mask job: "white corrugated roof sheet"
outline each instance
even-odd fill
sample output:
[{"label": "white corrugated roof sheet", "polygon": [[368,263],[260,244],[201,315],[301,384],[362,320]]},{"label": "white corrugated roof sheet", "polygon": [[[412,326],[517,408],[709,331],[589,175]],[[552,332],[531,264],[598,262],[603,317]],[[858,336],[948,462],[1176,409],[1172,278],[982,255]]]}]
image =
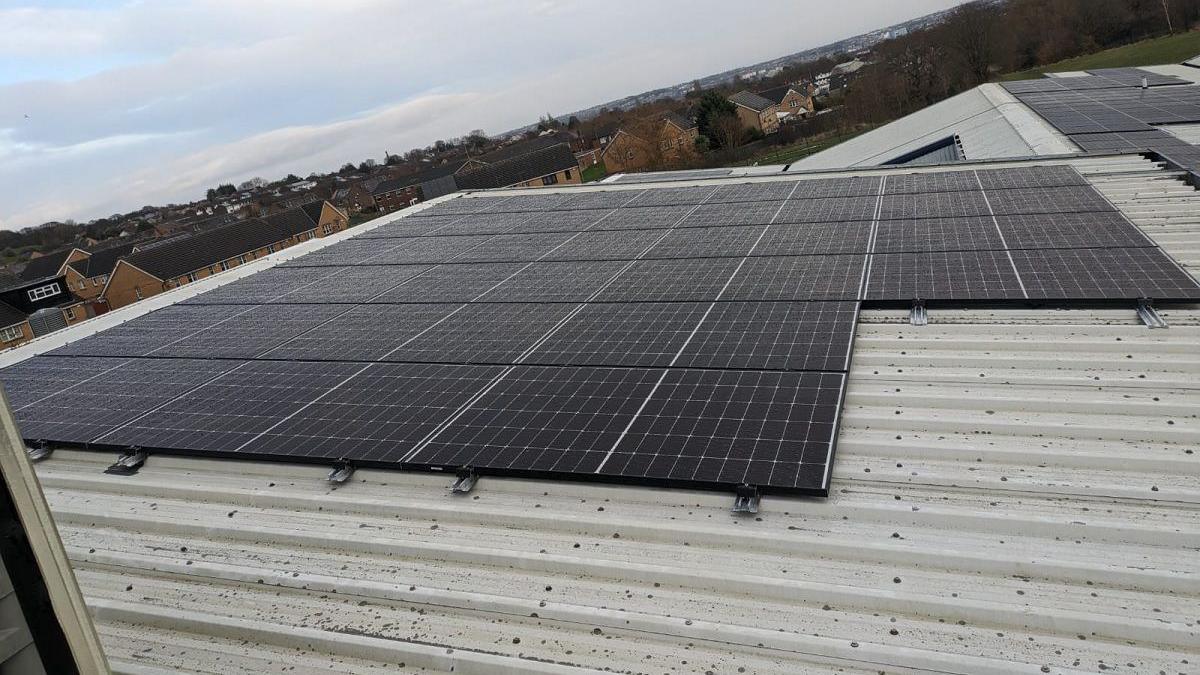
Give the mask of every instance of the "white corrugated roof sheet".
[{"label": "white corrugated roof sheet", "polygon": [[[450,476],[364,471],[334,490],[317,467],[155,457],[134,477],[103,475],[111,455],[59,451],[38,470],[114,668],[124,672],[391,672],[398,669],[482,673],[609,671],[637,673],[1190,672],[1200,660],[1200,482],[1200,309],[1165,310],[1170,329],[1147,330],[1129,310],[1030,310],[932,310],[930,326],[910,327],[903,312],[865,311],[858,332],[830,499],[765,498],[759,517],[734,517],[726,494],[484,478],[470,496],[448,495]],[[1099,188],[1190,270],[1200,264],[1200,196],[1175,176],[1136,156],[1076,161]]]}]

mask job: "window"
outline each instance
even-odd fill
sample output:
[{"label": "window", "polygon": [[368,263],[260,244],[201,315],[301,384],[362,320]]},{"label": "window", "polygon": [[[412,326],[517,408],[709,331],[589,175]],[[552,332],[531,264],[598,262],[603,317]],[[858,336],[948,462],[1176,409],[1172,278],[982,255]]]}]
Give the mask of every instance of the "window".
[{"label": "window", "polygon": [[236,259],[238,264],[244,264],[248,261],[246,255],[239,255]]},{"label": "window", "polygon": [[74,321],[76,317],[75,312],[73,307],[69,307],[64,310],[64,315],[67,321]]},{"label": "window", "polygon": [[187,276],[187,281],[190,283],[197,281],[197,275],[193,272],[194,273],[189,273]]},{"label": "window", "polygon": [[565,180],[571,180],[571,171],[572,170],[568,169],[564,171]]},{"label": "window", "polygon": [[229,269],[230,267],[229,262],[227,261],[220,261],[219,266],[221,271],[225,271]]},{"label": "window", "polygon": [[789,106],[793,108],[798,107],[799,103],[799,101],[795,99],[792,99],[789,104]]},{"label": "window", "polygon": [[552,185],[558,183],[557,173],[542,177],[542,185]]},{"label": "window", "polygon": [[24,337],[24,331],[20,325],[12,326],[0,330],[0,341],[6,342],[12,342]]},{"label": "window", "polygon": [[415,198],[410,199],[409,204],[411,206],[416,204],[420,201],[419,198],[413,197]]},{"label": "window", "polygon": [[269,255],[275,252],[275,244],[270,244],[272,245],[267,246],[267,255]]},{"label": "window", "polygon": [[28,290],[27,295],[31,301],[36,301],[59,294],[61,292],[61,288],[57,282],[49,284]]},{"label": "window", "polygon": [[330,235],[333,231],[333,227],[332,223],[327,223],[322,226],[322,231],[324,235]]},{"label": "window", "polygon": [[209,270],[209,275],[214,274],[218,271],[215,265],[210,265]]},{"label": "window", "polygon": [[137,300],[143,299],[143,295],[140,289],[140,287],[135,286],[135,296]]},{"label": "window", "polygon": [[84,290],[86,287],[86,279],[82,279],[78,282],[77,286],[79,290]]}]

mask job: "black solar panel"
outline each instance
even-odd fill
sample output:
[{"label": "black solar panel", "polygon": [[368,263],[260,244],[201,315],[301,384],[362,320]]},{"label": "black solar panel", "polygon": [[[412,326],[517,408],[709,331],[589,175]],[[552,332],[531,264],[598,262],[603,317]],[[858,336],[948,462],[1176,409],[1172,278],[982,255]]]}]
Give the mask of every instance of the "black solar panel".
[{"label": "black solar panel", "polygon": [[918,299],[964,300],[1009,300],[1025,298],[1025,294],[1007,253],[1003,251],[961,251],[949,252],[879,254],[873,256],[865,299],[876,300],[908,301]]},{"label": "black solar panel", "polygon": [[[150,450],[437,469],[471,466],[480,471],[726,489],[745,482],[769,489],[820,494],[828,489],[829,464],[860,301],[989,301],[1200,300],[1200,287],[1068,166],[1027,166],[1018,168],[793,179],[731,185],[622,191],[605,189],[458,198],[190,300],[136,319],[1,372],[27,438],[110,449],[136,445]],[[1101,127],[1109,122],[1109,89],[1061,89],[1052,96],[1067,95]],[[1189,87],[1168,87],[1183,92],[1145,98],[1146,115],[1186,114]]]},{"label": "black solar panel", "polygon": [[598,470],[601,474],[672,484],[748,484],[818,493],[822,491],[835,441],[838,413],[846,376],[841,373],[799,373],[752,371],[670,370],[613,451],[601,453],[611,434],[605,436],[599,450],[586,453],[579,460],[590,469],[598,455],[603,458]]}]

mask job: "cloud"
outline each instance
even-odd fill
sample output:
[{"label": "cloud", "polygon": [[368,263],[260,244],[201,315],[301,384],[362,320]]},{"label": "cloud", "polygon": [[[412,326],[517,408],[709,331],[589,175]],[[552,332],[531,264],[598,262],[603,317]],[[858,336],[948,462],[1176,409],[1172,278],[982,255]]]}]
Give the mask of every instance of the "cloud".
[{"label": "cloud", "polygon": [[13,228],[61,218],[85,219],[154,203],[195,199],[216,182],[332,170],[345,162],[402,151],[479,128],[495,133],[528,123],[547,111],[562,113],[821,44],[955,4],[958,0],[843,0],[834,11],[791,0],[760,0],[751,13],[717,0],[585,3],[544,0],[397,2],[382,0],[271,0],[249,3],[233,0],[180,0],[169,3],[103,1],[66,9],[0,9],[6,36],[0,52],[0,227]]}]

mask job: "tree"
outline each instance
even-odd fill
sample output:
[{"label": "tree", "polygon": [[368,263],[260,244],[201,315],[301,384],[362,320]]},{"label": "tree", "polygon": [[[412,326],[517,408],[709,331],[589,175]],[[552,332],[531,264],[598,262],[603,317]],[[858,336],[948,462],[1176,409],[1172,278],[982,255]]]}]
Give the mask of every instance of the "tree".
[{"label": "tree", "polygon": [[735,105],[719,93],[714,91],[708,91],[701,97],[697,107],[697,122],[700,134],[708,139],[709,147],[716,149],[725,149],[734,147],[740,142],[743,131],[743,126],[737,116]]},{"label": "tree", "polygon": [[269,184],[266,180],[260,177],[253,177],[239,184],[239,189],[244,190],[252,190]]},{"label": "tree", "polygon": [[370,173],[375,167],[377,163],[374,159],[368,158],[359,164],[358,169],[359,173]]},{"label": "tree", "polygon": [[302,181],[300,178],[294,174],[290,173],[285,177],[284,182],[289,184]]},{"label": "tree", "polygon": [[232,183],[218,185],[216,190],[219,196],[228,196],[232,195],[237,194],[238,190]]},{"label": "tree", "polygon": [[213,202],[217,201],[219,195],[218,191],[214,188],[209,188],[206,193],[206,197],[208,201]]},{"label": "tree", "polygon": [[475,150],[479,150],[487,146],[490,140],[481,128],[472,131],[463,139],[463,143],[470,149]]},{"label": "tree", "polygon": [[403,162],[403,157],[400,155],[392,154],[385,152],[385,160],[384,164],[387,166],[392,166],[400,164]]},{"label": "tree", "polygon": [[342,176],[348,176],[354,174],[356,171],[355,165],[351,163],[346,163],[339,169],[338,174]]}]

